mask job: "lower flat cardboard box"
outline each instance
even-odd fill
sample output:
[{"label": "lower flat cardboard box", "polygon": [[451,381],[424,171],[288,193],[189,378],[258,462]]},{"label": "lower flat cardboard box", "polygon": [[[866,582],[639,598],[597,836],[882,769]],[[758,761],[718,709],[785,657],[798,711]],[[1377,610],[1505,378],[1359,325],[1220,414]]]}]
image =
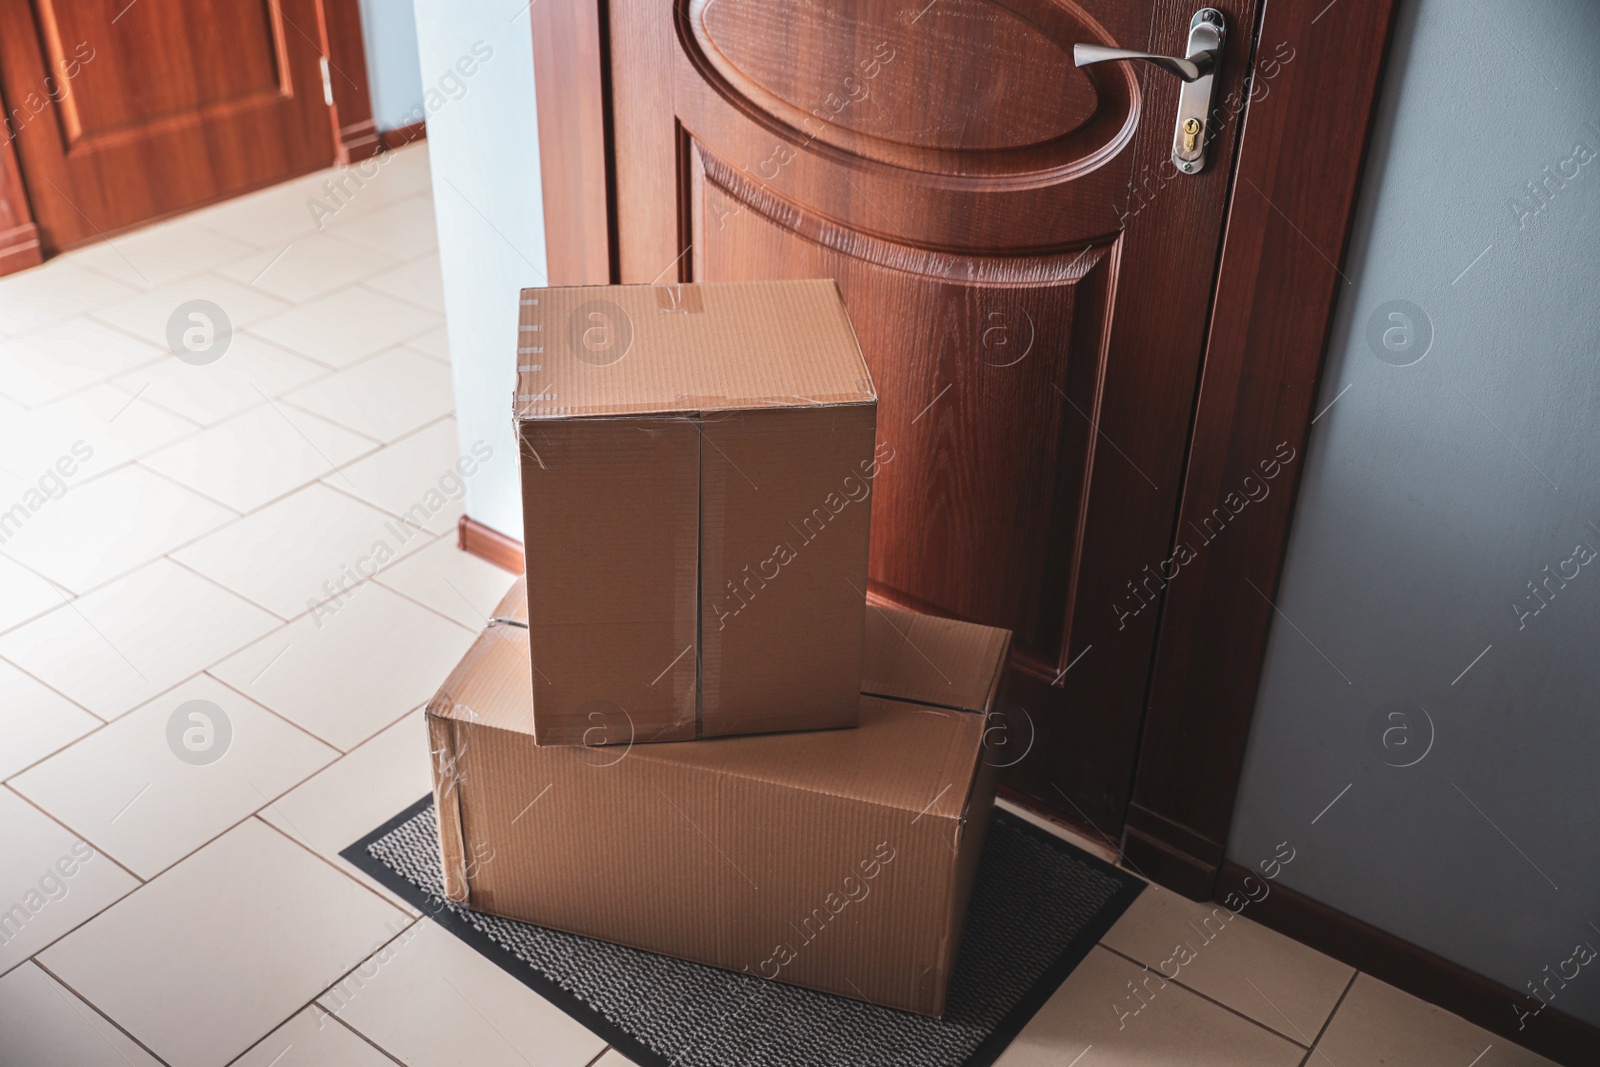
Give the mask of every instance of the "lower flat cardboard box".
[{"label": "lower flat cardboard box", "polygon": [[428,708],[446,887],[451,898],[481,911],[914,1012],[941,1014],[993,799],[994,771],[983,759],[984,726],[999,683],[1009,639],[1007,632],[884,609],[869,610],[865,676],[876,695],[863,696],[858,728],[603,748],[534,745],[528,647],[513,592]]}]

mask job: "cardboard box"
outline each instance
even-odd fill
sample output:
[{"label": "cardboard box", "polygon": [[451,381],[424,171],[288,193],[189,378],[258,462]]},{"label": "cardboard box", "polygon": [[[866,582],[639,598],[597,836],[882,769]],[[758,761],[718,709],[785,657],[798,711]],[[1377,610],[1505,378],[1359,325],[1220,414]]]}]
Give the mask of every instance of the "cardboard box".
[{"label": "cardboard box", "polygon": [[[513,623],[490,623],[427,709],[445,878],[449,897],[485,912],[924,1014],[941,1014],[993,799],[995,770],[983,758],[984,732],[1010,643],[1007,631],[873,608],[867,619],[867,675],[878,695],[863,696],[857,729],[719,738],[677,744],[598,748],[537,746],[530,731],[527,632]],[[930,693],[953,703],[943,708],[920,702]],[[919,652],[905,638],[928,639]],[[516,618],[504,604],[497,617]]]},{"label": "cardboard box", "polygon": [[874,450],[876,394],[833,281],[528,289],[522,295],[516,401],[533,658],[535,731],[539,744],[625,743],[854,725],[856,720],[872,481],[885,458]]}]

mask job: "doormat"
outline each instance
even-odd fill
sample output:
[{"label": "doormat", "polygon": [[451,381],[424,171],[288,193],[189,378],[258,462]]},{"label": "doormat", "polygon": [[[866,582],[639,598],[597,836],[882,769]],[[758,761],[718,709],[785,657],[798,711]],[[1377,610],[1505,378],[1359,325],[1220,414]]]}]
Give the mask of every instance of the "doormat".
[{"label": "doormat", "polygon": [[944,1019],[934,1019],[475,912],[444,899],[432,797],[425,797],[345,850],[341,855],[622,1052],[640,1067],[988,1067],[1139,894],[1145,883],[1001,809],[995,809],[978,872]]}]

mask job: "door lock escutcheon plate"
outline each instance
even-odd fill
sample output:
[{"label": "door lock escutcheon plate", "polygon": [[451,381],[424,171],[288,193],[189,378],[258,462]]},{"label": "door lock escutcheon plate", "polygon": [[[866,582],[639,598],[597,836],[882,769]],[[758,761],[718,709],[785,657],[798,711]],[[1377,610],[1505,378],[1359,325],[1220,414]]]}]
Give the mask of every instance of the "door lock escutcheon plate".
[{"label": "door lock escutcheon plate", "polygon": [[1187,174],[1198,174],[1206,163],[1206,146],[1212,134],[1210,125],[1213,109],[1213,97],[1225,35],[1225,22],[1221,11],[1208,7],[1196,12],[1191,21],[1185,57],[1193,61],[1209,54],[1210,62],[1200,77],[1192,81],[1184,81],[1181,87],[1173,142],[1172,161],[1179,170]]},{"label": "door lock escutcheon plate", "polygon": [[1213,112],[1213,95],[1225,37],[1225,18],[1218,9],[1207,7],[1197,11],[1191,20],[1185,56],[1178,57],[1086,44],[1074,45],[1074,63],[1079,67],[1111,60],[1137,60],[1149,62],[1175,76],[1182,82],[1172,144],[1172,162],[1179,171],[1193,175],[1203,170],[1206,160],[1206,147],[1212,133],[1209,122]]}]

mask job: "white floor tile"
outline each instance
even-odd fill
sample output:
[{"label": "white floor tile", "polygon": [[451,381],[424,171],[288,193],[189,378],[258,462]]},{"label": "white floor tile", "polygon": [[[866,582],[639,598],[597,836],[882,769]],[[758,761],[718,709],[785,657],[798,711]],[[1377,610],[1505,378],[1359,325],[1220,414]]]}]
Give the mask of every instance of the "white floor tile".
[{"label": "white floor tile", "polygon": [[331,602],[316,613],[306,615],[219,664],[210,672],[345,752],[431,698],[472,641],[473,633],[369,581],[341,602]]},{"label": "white floor tile", "polygon": [[1101,941],[1114,949],[1302,1044],[1309,1044],[1327,1020],[1354,973],[1350,967],[1248,919],[1249,904],[1240,915],[1220,904],[1191,902],[1157,885],[1148,886]]},{"label": "white floor tile", "polygon": [[313,415],[275,401],[252,408],[151,455],[143,461],[150,468],[240,511],[248,511],[326,475],[337,475],[338,468],[376,447],[376,443]]},{"label": "white floor tile", "polygon": [[90,269],[68,256],[0,278],[0,334],[12,336],[24,334],[46,325],[128,297],[136,292],[134,288]]},{"label": "white floor tile", "polygon": [[300,237],[316,232],[318,219],[311,207],[313,201],[320,198],[320,186],[329,179],[330,172],[324,171],[294,179],[272,187],[193,212],[186,217],[193,223],[257,248],[279,250]]},{"label": "white floor tile", "polygon": [[34,963],[14,969],[0,980],[0,1067],[52,1067],[58,1065],[77,1067],[158,1067],[160,1062]]},{"label": "white floor tile", "polygon": [[301,1011],[228,1067],[393,1067],[394,1061],[317,1006]]},{"label": "white floor tile", "polygon": [[8,779],[19,771],[53,753],[100,726],[100,720],[9,663],[0,660],[0,736],[5,739],[0,748],[0,779]]},{"label": "white floor tile", "polygon": [[356,170],[358,176],[366,177],[366,184],[361,191],[363,199],[377,199],[387,204],[430,193],[431,183],[428,150],[425,142],[414,142],[384,154],[374,160],[378,174],[372,176],[373,166]]},{"label": "white floor tile", "polygon": [[168,349],[134,339],[118,330],[86,318],[74,318],[49,325],[35,332],[0,343],[0,393],[28,407],[46,403],[130,369],[172,357]]},{"label": "white floor tile", "polygon": [[585,1067],[604,1050],[605,1042],[464,943],[428,920],[422,920],[319,1000],[320,1004],[407,1064],[416,1067],[450,1067],[467,1062],[479,1067]]},{"label": "white floor tile", "polygon": [[424,716],[420,710],[410,713],[259,812],[261,818],[319,854],[414,915],[416,910],[341,857],[339,853],[431,791],[431,759]]},{"label": "white floor tile", "polygon": [[382,441],[391,442],[451,413],[454,407],[450,368],[404,347],[389,350],[284,395],[285,401]]},{"label": "white floor tile", "polygon": [[1455,1015],[1405,993],[1365,974],[1360,974],[1339,1008],[1308,1063],[1355,1067],[1555,1067],[1548,1060],[1484,1030]]},{"label": "white floor tile", "polygon": [[426,355],[448,364],[449,359],[448,335],[445,326],[441,326],[421,334],[407,342],[407,346],[422,352]]},{"label": "white floor tile", "polygon": [[1298,1067],[1307,1052],[1302,1048],[1197,995],[1097,945],[1050,998],[995,1063],[997,1067],[1056,1067],[1075,1062],[1091,1067],[1182,1064],[1186,1067]]},{"label": "white floor tile", "polygon": [[16,966],[139,885],[135,878],[7,788],[0,788],[0,855],[6,858],[0,865],[0,945],[0,973]]},{"label": "white floor tile", "polygon": [[394,297],[443,314],[445,310],[440,262],[437,254],[430,254],[367,278],[366,285]]},{"label": "white floor tile", "polygon": [[140,705],[231,652],[264,635],[279,623],[272,615],[168,560],[160,560],[0,637],[0,654],[100,717],[110,719]]},{"label": "white floor tile", "polygon": [[328,367],[270,344],[247,333],[237,333],[220,360],[206,365],[194,365],[172,357],[119,376],[110,382],[114,387],[153,403],[206,427],[330,372]]},{"label": "white floor tile", "polygon": [[[308,777],[339,755],[332,749],[208,676],[201,674],[13,779],[11,786],[140,877],[147,880]],[[203,702],[207,707],[184,709],[192,702]]]},{"label": "white floor tile", "polygon": [[613,1048],[607,1050],[603,1056],[595,1062],[594,1067],[635,1067],[634,1063],[617,1050]]},{"label": "white floor tile", "polygon": [[265,291],[232,281],[211,273],[204,273],[158,287],[98,308],[94,312],[95,318],[121,328],[136,337],[169,350],[168,335],[169,323],[182,305],[194,300],[207,300],[220,308],[234,331],[281,311],[287,304]]},{"label": "white floor tile", "polygon": [[258,820],[252,818],[138,890],[41,954],[41,963],[174,1067],[215,1067],[239,1055],[393,935],[406,916]]},{"label": "white floor tile", "polygon": [[242,284],[252,285],[293,304],[308,301],[352,284],[368,276],[388,271],[396,264],[393,257],[360,244],[342,239],[331,233],[318,233],[298,238],[279,249],[267,248],[251,252],[234,262],[218,268],[218,273]]},{"label": "white floor tile", "polygon": [[[6,556],[0,554],[0,634],[11,629],[60,605],[64,597],[48,581]],[[3,532],[5,527],[0,527],[0,553],[9,537]],[[4,503],[11,504],[16,498],[11,496]]]},{"label": "white floor tile", "polygon": [[132,233],[117,236],[110,242],[101,242],[76,251],[74,255],[78,262],[136,288],[149,289],[167,285],[236,259],[252,250],[250,245],[196,225],[185,217],[156,223]]},{"label": "white floor tile", "polygon": [[382,209],[336,222],[333,228],[341,237],[359,242],[389,254],[400,260],[410,260],[437,249],[437,228],[431,200],[424,195],[397,202]]},{"label": "white floor tile", "polygon": [[31,410],[0,426],[0,463],[15,475],[35,482],[55,471],[71,486],[145,455],[197,431],[197,424],[105,382]]},{"label": "white floor tile", "polygon": [[288,620],[354,586],[392,560],[421,547],[424,537],[387,514],[318,482],[222,528],[173,554],[175,559]]},{"label": "white floor tile", "polygon": [[475,476],[484,457],[493,453],[490,447],[478,441],[478,452],[459,453],[456,426],[452,418],[431,425],[346,467],[342,476],[324,479],[421,529],[440,535],[455,529],[464,510],[465,482]]},{"label": "white floor tile", "polygon": [[58,499],[46,501],[4,545],[4,552],[54,582],[75,592],[92,588],[132,570],[234,518],[232,511],[133,464],[72,488]]},{"label": "white floor tile", "polygon": [[515,575],[465,552],[457,547],[455,538],[445,536],[382,572],[377,581],[448,616],[467,628],[477,630],[487,625],[489,614],[515,579]]},{"label": "white floor tile", "polygon": [[439,324],[439,314],[416,307],[364,287],[356,286],[273,315],[252,328],[258,336],[332,366],[342,367],[416,336]]}]

